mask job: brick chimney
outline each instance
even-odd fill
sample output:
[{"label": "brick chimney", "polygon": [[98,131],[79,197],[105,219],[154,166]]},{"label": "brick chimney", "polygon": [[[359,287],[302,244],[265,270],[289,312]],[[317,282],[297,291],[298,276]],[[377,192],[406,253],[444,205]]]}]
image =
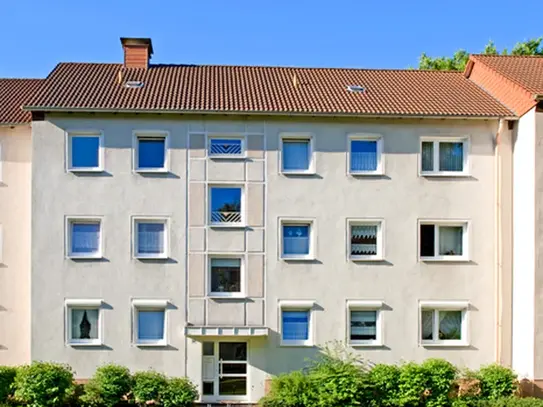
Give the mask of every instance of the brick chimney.
[{"label": "brick chimney", "polygon": [[138,68],[147,69],[153,52],[152,42],[150,38],[128,38],[124,37],[120,38],[124,52],[124,67],[129,68]]}]

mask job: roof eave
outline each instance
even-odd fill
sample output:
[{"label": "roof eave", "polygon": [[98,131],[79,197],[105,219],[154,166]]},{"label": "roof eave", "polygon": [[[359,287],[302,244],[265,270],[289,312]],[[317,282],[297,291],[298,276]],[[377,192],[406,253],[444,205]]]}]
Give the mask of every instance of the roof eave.
[{"label": "roof eave", "polygon": [[0,127],[10,127],[24,125],[30,125],[31,123],[27,121],[22,121],[24,122],[0,122]]},{"label": "roof eave", "polygon": [[32,106],[24,106],[23,109],[27,111],[57,112],[74,113],[104,113],[155,114],[175,114],[198,115],[244,115],[267,116],[291,116],[304,117],[302,116],[337,117],[392,118],[427,119],[475,119],[482,120],[495,119],[518,120],[518,117],[513,115],[454,115],[420,114],[378,113],[372,113],[310,112],[288,112],[252,111],[200,110],[191,110],[139,109],[113,109],[79,108],[48,107]]}]

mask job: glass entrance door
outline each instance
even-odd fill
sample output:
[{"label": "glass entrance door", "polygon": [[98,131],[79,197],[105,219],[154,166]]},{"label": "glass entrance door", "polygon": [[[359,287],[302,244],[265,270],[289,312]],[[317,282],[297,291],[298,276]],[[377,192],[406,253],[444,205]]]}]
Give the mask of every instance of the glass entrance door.
[{"label": "glass entrance door", "polygon": [[204,398],[231,399],[246,399],[247,395],[247,342],[203,342],[203,394]]}]

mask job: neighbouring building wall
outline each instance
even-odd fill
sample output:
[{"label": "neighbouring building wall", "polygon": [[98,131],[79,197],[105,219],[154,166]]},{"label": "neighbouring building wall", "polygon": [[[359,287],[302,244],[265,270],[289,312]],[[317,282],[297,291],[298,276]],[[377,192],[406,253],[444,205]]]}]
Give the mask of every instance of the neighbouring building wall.
[{"label": "neighbouring building wall", "polygon": [[[185,322],[185,294],[186,144],[187,124],[182,121],[131,119],[70,118],[54,116],[33,124],[32,149],[34,153],[32,188],[32,332],[31,357],[35,360],[51,360],[71,364],[79,378],[89,378],[98,366],[109,361],[124,365],[135,371],[152,368],[170,375],[181,376],[185,374],[185,344],[183,333]],[[103,346],[90,348],[67,345],[65,339],[65,299],[103,299]],[[152,348],[138,347],[132,344],[132,303],[133,299],[149,299],[168,300],[167,319],[168,346]],[[76,174],[65,172],[66,132],[70,130],[97,130],[104,133],[105,171],[97,174]],[[140,261],[132,257],[131,219],[134,215],[167,217],[170,222],[170,251],[168,260]],[[101,216],[103,220],[102,230],[104,259],[87,261],[67,259],[65,253],[65,218],[69,216]],[[134,130],[162,130],[170,133],[170,173],[141,175],[132,172],[133,134]]]},{"label": "neighbouring building wall", "polygon": [[31,169],[31,128],[28,124],[11,127],[0,127],[0,365],[14,365],[28,363],[30,359],[30,212],[31,204],[30,191]]},{"label": "neighbouring building wall", "polygon": [[535,153],[536,145],[535,110],[531,110],[519,120],[514,150],[513,216],[514,220],[513,289],[513,306],[512,367],[520,376],[529,379],[534,379],[535,369],[534,360],[535,340],[535,289],[534,285],[536,280],[536,231],[539,227],[536,223],[536,166]]}]

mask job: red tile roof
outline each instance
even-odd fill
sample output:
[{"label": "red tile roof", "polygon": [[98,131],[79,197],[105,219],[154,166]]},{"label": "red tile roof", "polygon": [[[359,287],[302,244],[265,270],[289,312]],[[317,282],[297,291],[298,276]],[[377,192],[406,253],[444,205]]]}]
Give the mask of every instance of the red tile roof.
[{"label": "red tile roof", "polygon": [[[362,115],[492,117],[512,116],[512,112],[461,73],[411,70],[384,70],[229,66],[163,65],[151,65],[149,69],[126,69],[120,64],[86,63],[61,63],[51,72],[40,91],[26,104],[29,110],[113,111],[150,112],[202,112],[322,115]],[[142,81],[144,85],[138,89],[124,87],[125,82],[134,80]],[[366,92],[356,93],[347,91],[347,85],[362,85]]]},{"label": "red tile roof", "polygon": [[31,113],[26,111],[22,110],[22,105],[27,102],[30,98],[44,81],[40,79],[0,79],[0,124],[13,124],[26,123],[31,121]]},{"label": "red tile roof", "polygon": [[473,61],[479,61],[492,69],[501,75],[514,82],[533,94],[543,94],[543,56],[500,56],[478,55],[472,55]]}]

